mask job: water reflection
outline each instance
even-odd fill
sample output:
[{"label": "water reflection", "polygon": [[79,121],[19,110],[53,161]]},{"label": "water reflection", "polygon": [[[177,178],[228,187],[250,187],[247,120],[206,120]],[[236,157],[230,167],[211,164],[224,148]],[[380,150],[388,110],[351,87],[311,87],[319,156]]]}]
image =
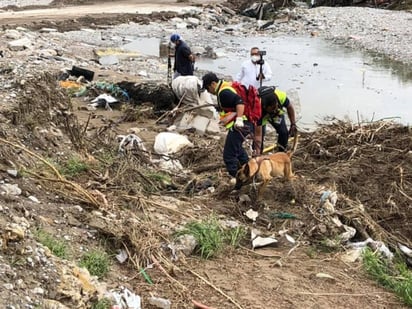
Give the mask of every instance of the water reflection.
[{"label": "water reflection", "polygon": [[389,60],[387,57],[379,55],[371,54],[371,56],[373,63],[377,66],[381,67],[390,71],[394,77],[395,78],[399,78],[401,82],[403,82],[407,84],[409,83],[410,85],[412,78],[412,65],[406,65],[402,63],[397,61]]},{"label": "water reflection", "polygon": [[[202,70],[214,71],[219,74],[235,76],[240,68],[240,63],[247,58],[251,47],[256,46],[267,51],[266,61],[271,65],[274,76],[271,83],[265,83],[275,85],[284,90],[295,89],[299,95],[302,112],[301,126],[311,126],[315,121],[323,119],[327,116],[334,116],[341,119],[348,118],[354,121],[371,121],[383,118],[396,117],[403,124],[412,124],[412,106],[409,102],[412,98],[412,73],[410,68],[377,56],[363,53],[315,38],[299,37],[263,37],[265,38],[232,39],[230,48],[216,50],[226,52],[226,56],[215,60],[205,59],[199,59],[195,66]],[[240,50],[244,57],[239,56]]]},{"label": "water reflection", "polygon": [[126,44],[121,47],[123,50],[127,51],[138,52],[146,55],[159,57],[159,51],[160,39],[156,38],[137,38]]},{"label": "water reflection", "polygon": [[[314,37],[266,37],[238,38],[221,34],[221,41],[226,43],[214,48],[215,53],[222,56],[215,60],[199,58],[195,65],[198,69],[204,71],[213,71],[222,76],[235,76],[240,68],[241,62],[248,59],[250,48],[256,46],[268,52],[264,59],[271,65],[273,73],[272,81],[263,84],[274,85],[285,91],[294,90],[300,101],[302,117],[300,121],[300,127],[312,128],[316,121],[322,121],[327,117],[348,118],[353,121],[372,121],[383,118],[393,118],[404,124],[412,124],[412,68],[401,63],[390,61],[386,57],[369,53],[365,53]],[[123,49],[135,51],[151,56],[159,56],[159,48],[160,40],[156,38],[139,38],[123,46]],[[203,48],[216,42],[210,41],[202,42]]]}]

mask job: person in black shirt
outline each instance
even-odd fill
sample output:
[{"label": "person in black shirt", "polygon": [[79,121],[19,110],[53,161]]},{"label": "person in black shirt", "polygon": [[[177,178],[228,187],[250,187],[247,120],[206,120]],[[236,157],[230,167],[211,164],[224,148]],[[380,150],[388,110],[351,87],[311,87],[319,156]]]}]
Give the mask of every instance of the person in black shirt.
[{"label": "person in black shirt", "polygon": [[188,45],[182,39],[179,34],[174,34],[170,36],[170,41],[175,44],[175,52],[174,73],[173,79],[179,76],[193,75],[194,69],[194,65],[195,57],[192,53]]},{"label": "person in black shirt", "polygon": [[[262,114],[261,118],[258,122],[255,132],[255,139],[259,140],[261,144],[260,150],[263,151],[263,145],[265,133],[264,127],[268,124],[271,124],[278,134],[278,138],[277,142],[279,151],[287,152],[288,137],[294,137],[297,132],[295,110],[293,105],[287,96],[286,92],[280,90],[272,86],[264,86],[259,89],[259,95],[261,98],[262,110]],[[290,121],[290,130],[287,129],[285,118],[285,114],[287,114]]]},{"label": "person in black shirt", "polygon": [[[249,133],[253,133],[254,127],[244,114],[244,102],[240,96],[233,87],[231,83],[218,78],[215,73],[209,72],[202,77],[203,84],[202,88],[217,97],[218,107],[220,114],[220,121],[226,128],[228,132],[223,151],[223,159],[228,173],[232,178],[230,183],[235,184],[235,179],[238,169],[238,167],[248,162],[249,158],[247,153],[243,147],[244,142]],[[235,189],[239,189],[237,186]]]}]

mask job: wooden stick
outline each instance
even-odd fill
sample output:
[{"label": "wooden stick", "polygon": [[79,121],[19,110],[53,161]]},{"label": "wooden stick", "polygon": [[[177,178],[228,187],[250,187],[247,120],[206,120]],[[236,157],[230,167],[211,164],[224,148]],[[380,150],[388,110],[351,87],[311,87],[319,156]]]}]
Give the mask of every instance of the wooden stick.
[{"label": "wooden stick", "polygon": [[217,309],[212,307],[211,307],[201,304],[201,303],[194,300],[192,300],[192,302],[196,308],[201,309]]},{"label": "wooden stick", "polygon": [[[172,211],[177,213],[195,220],[198,220],[193,216],[191,215],[180,211],[172,208],[169,206],[165,205],[146,199],[146,201],[151,204],[155,206],[156,206]],[[137,196],[123,195],[123,197],[137,200],[144,199],[145,199],[145,198],[141,196]]]},{"label": "wooden stick", "polygon": [[96,198],[86,190],[82,188],[79,184],[69,181],[61,176],[60,177],[62,178],[56,179],[41,176],[35,173],[29,171],[25,171],[29,174],[36,177],[41,180],[45,181],[61,183],[65,185],[66,185],[72,189],[77,193],[84,196],[88,200],[84,200],[82,201],[87,202],[93,205],[98,208],[100,208],[100,204]]},{"label": "wooden stick", "polygon": [[412,201],[412,198],[409,196],[404,192],[400,189],[399,188],[399,192],[404,196],[410,200]]},{"label": "wooden stick", "polygon": [[161,265],[157,259],[155,258],[153,254],[151,254],[151,258],[153,262],[166,276],[171,282],[176,283],[185,291],[189,290],[188,289],[188,288],[181,283],[170,275]]},{"label": "wooden stick", "polygon": [[188,91],[185,91],[179,101],[177,106],[170,111],[167,112],[160,116],[155,122],[156,123],[157,123],[161,120],[167,116],[169,116],[171,114],[175,113],[179,108],[187,92]]},{"label": "wooden stick", "polygon": [[214,104],[202,104],[202,105],[191,107],[190,107],[183,108],[179,111],[186,112],[198,109],[205,107],[214,106]]},{"label": "wooden stick", "polygon": [[262,253],[249,249],[243,246],[238,246],[242,249],[246,251],[254,254],[259,256],[273,258],[280,258],[283,256],[279,255],[266,255]]},{"label": "wooden stick", "polygon": [[222,162],[217,162],[219,163],[214,163],[208,164],[198,167],[192,170],[196,174],[202,173],[201,172],[214,170],[216,169],[225,167],[224,163]]},{"label": "wooden stick", "polygon": [[29,150],[25,147],[8,141],[2,138],[0,138],[0,142],[2,142],[9,145],[24,151],[25,152],[38,159],[41,161],[51,169],[56,175],[61,181],[63,178],[62,176],[54,166],[46,160],[37,154]]},{"label": "wooden stick", "polygon": [[401,166],[399,167],[400,177],[400,186],[399,184],[400,189],[403,189],[403,175],[404,175],[403,171],[403,167]]},{"label": "wooden stick", "polygon": [[188,271],[204,282],[214,289],[216,291],[226,298],[238,308],[241,309],[243,309],[244,308],[233,299],[228,295],[226,294],[219,288],[214,285],[206,279],[198,274],[192,270],[191,269],[187,269]]},{"label": "wooden stick", "polygon": [[372,294],[393,294],[389,292],[377,292],[364,294],[360,293],[353,293],[355,294],[347,293],[322,293],[304,292],[295,292],[298,294],[303,295],[322,296],[352,296],[361,297],[368,296]]}]

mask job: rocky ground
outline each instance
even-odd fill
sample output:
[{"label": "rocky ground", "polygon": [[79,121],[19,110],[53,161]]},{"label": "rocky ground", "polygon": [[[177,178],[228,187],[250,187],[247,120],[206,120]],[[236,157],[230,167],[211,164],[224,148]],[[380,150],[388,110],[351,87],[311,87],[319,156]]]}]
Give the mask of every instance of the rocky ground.
[{"label": "rocky ground", "polygon": [[[409,12],[395,12],[364,8],[325,8],[306,9],[303,5],[279,11],[272,25],[260,31],[257,21],[236,15],[224,6],[211,4],[197,5],[189,11],[178,13],[173,11],[143,15],[136,14],[71,16],[26,19],[16,17],[17,12],[0,12],[1,35],[0,50],[0,129],[1,177],[0,230],[2,235],[0,259],[0,304],[6,308],[110,308],[101,301],[125,287],[142,298],[142,308],[157,308],[149,304],[152,295],[170,300],[173,308],[193,308],[192,299],[219,308],[404,308],[402,300],[369,279],[347,242],[367,239],[382,240],[394,253],[399,242],[412,248],[410,219],[412,215],[411,128],[386,122],[359,124],[337,122],[301,136],[293,161],[297,177],[292,187],[280,182],[272,185],[264,197],[266,204],[255,223],[244,215],[253,203],[232,194],[221,162],[221,152],[224,133],[201,136],[193,131],[184,132],[194,145],[173,155],[184,166],[183,170],[173,171],[159,167],[161,157],[153,151],[154,138],[171,124],[172,118],[157,122],[162,113],[154,102],[125,102],[119,85],[152,85],[156,89],[166,82],[167,59],[134,54],[114,53],[112,49],[129,42],[137,34],[165,39],[177,29],[187,38],[202,56],[207,56],[206,47],[221,47],[221,36],[268,35],[317,35],[352,47],[365,49],[385,55],[406,65],[411,64],[411,16]],[[213,217],[226,226],[238,225],[243,232],[236,246],[227,246],[214,258],[207,260],[198,258],[197,251],[181,254],[175,242],[175,232],[187,223]],[[95,71],[93,83],[81,82],[71,89],[58,81],[64,71],[74,65]],[[80,266],[88,254],[102,251],[109,262],[109,272],[92,277]],[[94,109],[86,104],[102,92],[109,92],[123,102],[111,110]],[[279,241],[278,247],[252,250],[250,236],[253,227],[266,236],[275,236]],[[148,152],[136,147],[125,153],[119,151],[118,135],[133,132],[141,138]],[[117,63],[101,65],[104,53],[117,55]],[[119,251],[129,258],[120,264]],[[335,193],[325,202],[325,192]],[[250,194],[248,186],[241,193]]]}]

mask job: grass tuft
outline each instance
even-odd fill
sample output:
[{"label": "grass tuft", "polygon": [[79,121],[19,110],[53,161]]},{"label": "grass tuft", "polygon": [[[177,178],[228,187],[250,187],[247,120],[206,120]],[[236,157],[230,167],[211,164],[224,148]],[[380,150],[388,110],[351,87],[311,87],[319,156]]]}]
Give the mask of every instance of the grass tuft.
[{"label": "grass tuft", "polygon": [[99,278],[103,277],[109,272],[110,268],[110,260],[109,256],[106,252],[99,250],[94,250],[84,254],[81,258],[79,264],[80,267],[84,267],[88,270],[90,274]]},{"label": "grass tuft", "polygon": [[105,298],[103,298],[92,304],[91,309],[110,309],[112,305],[111,301],[109,299]]},{"label": "grass tuft", "polygon": [[89,168],[87,164],[80,159],[76,157],[72,157],[60,168],[60,172],[64,175],[70,176],[73,177],[78,175],[83,172],[88,170]]},{"label": "grass tuft", "polygon": [[194,236],[198,243],[196,251],[202,258],[207,259],[214,257],[223,249],[226,244],[234,247],[238,246],[240,242],[246,234],[245,228],[239,227],[227,230],[224,230],[216,218],[210,217],[199,222],[197,221],[189,222],[184,229],[178,232],[176,236],[189,234]]},{"label": "grass tuft", "polygon": [[66,242],[57,239],[50,234],[43,230],[39,229],[34,233],[35,237],[41,244],[45,246],[56,256],[63,259],[67,259],[68,255],[68,250]]},{"label": "grass tuft", "polygon": [[240,243],[245,237],[247,232],[245,228],[241,226],[236,226],[238,227],[232,228],[226,231],[226,239],[230,245],[236,248],[237,246],[238,248]]},{"label": "grass tuft", "polygon": [[363,264],[366,271],[378,282],[382,285],[395,293],[408,305],[412,307],[412,272],[407,268],[406,264],[402,261],[397,262],[393,264],[385,260],[380,258],[380,256],[367,247],[363,254]]}]

